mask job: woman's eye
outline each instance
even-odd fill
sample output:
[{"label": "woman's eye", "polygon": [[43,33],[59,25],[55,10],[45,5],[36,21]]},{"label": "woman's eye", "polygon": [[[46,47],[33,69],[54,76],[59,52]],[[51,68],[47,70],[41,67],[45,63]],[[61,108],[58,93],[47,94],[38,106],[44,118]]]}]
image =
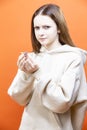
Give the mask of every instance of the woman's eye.
[{"label": "woman's eye", "polygon": [[36,30],[39,30],[39,27],[37,26],[33,28]]},{"label": "woman's eye", "polygon": [[45,29],[49,29],[51,27],[49,26],[45,26],[47,25],[40,27],[39,26],[35,26],[34,29],[37,30],[42,29],[40,28]]},{"label": "woman's eye", "polygon": [[45,29],[49,29],[51,27],[49,26],[44,26],[43,28]]}]

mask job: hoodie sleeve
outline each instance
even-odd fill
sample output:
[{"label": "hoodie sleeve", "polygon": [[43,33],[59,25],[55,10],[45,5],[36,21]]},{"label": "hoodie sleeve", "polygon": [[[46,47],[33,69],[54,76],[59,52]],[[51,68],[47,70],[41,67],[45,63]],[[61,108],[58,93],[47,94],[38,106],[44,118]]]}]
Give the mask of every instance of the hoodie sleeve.
[{"label": "hoodie sleeve", "polygon": [[8,90],[8,95],[12,97],[12,99],[13,99],[18,103],[21,105],[26,105],[29,101],[30,98],[33,91],[34,77],[31,76],[31,74],[27,75],[28,74],[24,74],[26,73],[20,70],[19,69],[15,77],[10,86]]},{"label": "hoodie sleeve", "polygon": [[75,59],[71,62],[68,65],[59,83],[57,84],[49,77],[51,76],[46,76],[41,79],[40,80],[39,85],[40,87],[40,84],[43,89],[42,97],[42,101],[43,105],[52,111],[58,113],[63,113],[67,111],[72,105],[75,101],[78,94],[79,88],[80,90],[80,85],[81,75],[83,72],[83,65],[81,57],[79,57]]}]

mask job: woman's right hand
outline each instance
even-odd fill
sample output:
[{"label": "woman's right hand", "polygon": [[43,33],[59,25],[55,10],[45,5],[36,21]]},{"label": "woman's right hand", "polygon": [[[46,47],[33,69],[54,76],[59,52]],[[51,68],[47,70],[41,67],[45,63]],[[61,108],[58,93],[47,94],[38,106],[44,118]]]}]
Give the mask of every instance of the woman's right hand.
[{"label": "woman's right hand", "polygon": [[18,59],[17,64],[18,68],[25,72],[26,73],[32,73],[38,70],[39,68],[39,66],[37,65],[29,54],[30,53],[25,52],[21,54]]}]

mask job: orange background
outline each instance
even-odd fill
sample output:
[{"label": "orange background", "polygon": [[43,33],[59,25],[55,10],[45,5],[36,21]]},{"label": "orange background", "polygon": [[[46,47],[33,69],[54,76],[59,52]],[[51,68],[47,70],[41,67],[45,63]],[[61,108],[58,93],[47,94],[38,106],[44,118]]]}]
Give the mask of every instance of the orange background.
[{"label": "orange background", "polygon": [[[17,59],[21,51],[28,51],[32,50],[30,38],[30,25],[32,13],[40,6],[43,4],[48,3],[55,3],[59,5],[62,9],[64,13],[69,29],[72,38],[76,45],[82,48],[87,50],[87,0],[32,0],[30,3],[30,0],[0,0],[0,46],[1,44],[0,51],[0,99],[0,130],[18,130],[18,129],[20,122],[22,111],[23,111],[23,107],[19,106],[16,102],[12,101],[10,97],[7,94],[8,87],[9,87],[12,80],[15,75],[17,70],[17,66],[16,65]],[[85,116],[85,122],[84,120],[83,130],[87,130],[87,116]],[[87,66],[85,66],[86,72],[87,74]]]}]

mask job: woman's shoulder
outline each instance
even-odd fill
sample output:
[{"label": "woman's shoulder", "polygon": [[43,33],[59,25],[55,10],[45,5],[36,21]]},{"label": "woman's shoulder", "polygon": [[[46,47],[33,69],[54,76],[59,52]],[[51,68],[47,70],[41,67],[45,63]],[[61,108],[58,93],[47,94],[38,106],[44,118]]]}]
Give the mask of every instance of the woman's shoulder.
[{"label": "woman's shoulder", "polygon": [[87,51],[78,47],[74,47],[67,45],[66,44],[65,51],[69,53],[67,53],[68,55],[69,56],[73,59],[78,59],[84,63],[86,62],[87,56]]}]

